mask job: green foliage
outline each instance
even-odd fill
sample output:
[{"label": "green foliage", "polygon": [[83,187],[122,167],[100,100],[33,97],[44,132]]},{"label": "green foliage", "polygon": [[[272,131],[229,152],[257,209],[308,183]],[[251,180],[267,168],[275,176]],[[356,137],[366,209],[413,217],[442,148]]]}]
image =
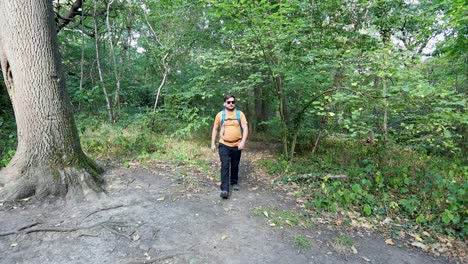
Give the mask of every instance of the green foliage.
[{"label": "green foliage", "polygon": [[81,138],[82,146],[85,152],[94,157],[100,159],[118,159],[123,160],[123,167],[129,167],[129,160],[150,161],[157,159],[160,160],[170,160],[183,163],[189,166],[193,164],[207,172],[208,166],[201,152],[202,148],[196,141],[184,141],[187,135],[181,136],[168,136],[163,134],[170,128],[167,125],[173,126],[179,123],[173,120],[155,118],[154,112],[126,115],[129,113],[121,112],[119,121],[115,124],[111,125],[102,122],[100,117],[92,118],[86,118],[80,117],[78,123],[81,133]]},{"label": "green foliage", "polygon": [[[261,161],[261,165],[271,174],[280,176],[278,184],[296,183],[301,185],[300,195],[309,198],[307,206],[334,211],[344,207],[369,217],[398,216],[411,219],[414,224],[429,227],[462,237],[467,235],[466,221],[467,171],[466,165],[468,116],[466,112],[467,65],[466,50],[466,3],[460,0],[412,1],[373,0],[369,1],[195,1],[180,0],[176,1],[117,1],[110,8],[110,29],[98,18],[98,27],[103,83],[107,88],[117,118],[115,124],[104,124],[106,103],[96,64],[95,36],[92,19],[88,16],[77,18],[58,33],[67,85],[78,120],[78,125],[84,150],[98,159],[124,159],[123,166],[130,166],[129,159],[149,160],[165,158],[207,167],[200,157],[199,147],[184,140],[204,140],[210,137],[213,118],[222,108],[222,94],[235,93],[238,97],[238,107],[246,114],[252,129],[250,138],[283,145],[281,156],[276,159]],[[3,84],[0,90],[0,167],[4,167],[15,153],[16,135],[12,108]],[[168,74],[162,87],[156,111],[152,111],[166,68]],[[84,1],[83,13],[92,13],[92,2]],[[105,13],[105,4],[98,3],[98,13]],[[347,179],[336,179],[326,175],[347,175]],[[61,14],[70,8],[64,6],[57,12]],[[117,92],[117,76],[122,89]],[[114,54],[108,46],[114,44]],[[119,102],[113,102],[118,92]],[[114,55],[118,62],[112,63]]]},{"label": "green foliage", "polygon": [[[463,159],[456,161],[438,156],[430,156],[388,145],[383,148],[378,145],[369,146],[335,139],[322,140],[322,146],[314,156],[306,156],[297,160],[293,163],[277,160],[261,161],[266,170],[280,176],[279,181],[284,184],[293,182],[301,186],[301,192],[307,199],[313,201],[305,205],[318,209],[336,211],[339,207],[360,212],[363,216],[374,217],[397,217],[411,219],[414,225],[421,225],[443,232],[460,237],[465,237],[468,231],[466,224],[467,211],[466,206],[466,194],[468,190],[468,167]],[[324,176],[333,173],[347,175],[346,179],[335,179]],[[309,177],[300,177],[306,173]]]},{"label": "green foliage", "polygon": [[14,120],[9,119],[5,119],[0,115],[0,168],[6,166],[15,153],[16,141],[17,143],[16,136],[16,128]]},{"label": "green foliage", "polygon": [[302,235],[297,235],[293,237],[293,241],[296,246],[301,249],[306,250],[311,248],[312,247],[312,243],[306,236]]}]

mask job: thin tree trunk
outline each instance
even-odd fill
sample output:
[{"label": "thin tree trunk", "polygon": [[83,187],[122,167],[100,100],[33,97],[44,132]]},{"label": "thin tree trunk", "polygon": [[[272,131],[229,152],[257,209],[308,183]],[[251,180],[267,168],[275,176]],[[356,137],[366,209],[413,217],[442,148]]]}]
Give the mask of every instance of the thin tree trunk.
[{"label": "thin tree trunk", "polygon": [[291,161],[294,157],[296,144],[297,144],[297,139],[299,130],[298,130],[293,134],[291,142],[291,149],[289,153],[289,158]]},{"label": "thin tree trunk", "polygon": [[262,91],[262,87],[259,85],[257,85],[254,89],[254,104],[255,118],[254,122],[250,122],[248,123],[253,123],[252,128],[253,129],[252,131],[253,133],[257,132],[257,128],[259,123],[262,122],[263,119],[262,114],[262,96],[263,98]]},{"label": "thin tree trunk", "polygon": [[110,8],[114,0],[112,0],[108,3],[106,11],[106,20],[107,30],[108,32],[111,36],[109,37],[110,51],[112,60],[114,77],[116,82],[116,86],[114,100],[114,107],[118,109],[119,107],[120,109],[120,88],[121,90],[120,83],[120,76],[118,73],[116,60],[115,56],[114,45],[112,41],[112,36],[111,31],[112,32],[110,24],[109,17]]},{"label": "thin tree trunk", "polygon": [[[129,47],[130,49],[132,38],[131,39],[132,30],[131,25],[127,24],[127,36],[125,41],[122,41],[122,51],[120,55],[119,62],[121,66],[119,74],[119,80],[123,78],[121,77],[126,75],[128,69],[128,65],[126,64],[130,64],[130,52],[128,52]],[[115,107],[120,108],[121,104],[120,94],[121,96],[120,90],[117,94],[116,92],[115,101],[119,104]],[[129,14],[133,13],[129,7],[128,14]],[[127,59],[127,55],[128,53],[128,57]],[[128,16],[127,19],[129,19]],[[120,87],[119,90],[121,89]]]},{"label": "thin tree trunk", "polygon": [[388,122],[388,104],[386,96],[387,93],[386,88],[387,90],[386,84],[386,80],[384,79],[382,79],[383,91],[383,102],[384,112],[382,128],[385,142],[387,140]]},{"label": "thin tree trunk", "polygon": [[314,154],[317,148],[321,135],[322,130],[319,130],[319,132],[315,141],[314,146],[311,152],[311,154]]},{"label": "thin tree trunk", "polygon": [[[163,78],[158,88],[155,103],[153,107],[153,112],[155,112],[157,107],[158,102],[161,89],[163,88],[167,81],[168,74],[170,69],[167,63],[167,58],[169,54],[170,53],[166,53],[162,60],[164,69]],[[155,31],[149,22],[147,15],[145,10],[143,10],[143,15],[144,13],[145,20],[157,43],[162,47],[163,46],[160,40]]]},{"label": "thin tree trunk", "polygon": [[280,77],[275,77],[277,78],[274,78],[275,83],[275,87],[279,102],[279,111],[282,128],[282,135],[283,149],[285,157],[289,160],[290,159],[289,146],[288,141],[289,143],[289,130],[286,117],[285,104],[285,100],[284,96],[282,92],[282,81]]},{"label": "thin tree trunk", "polygon": [[[82,14],[80,17],[81,31],[82,35],[81,42],[81,50],[80,69],[80,79],[79,90],[81,93],[83,89],[84,65],[84,54],[85,40],[84,35],[85,37],[84,31],[83,18]],[[81,108],[81,100],[78,105],[78,110],[82,109]]]},{"label": "thin tree trunk", "polygon": [[66,195],[70,197],[82,197],[88,194],[102,191],[99,183],[103,180],[99,176],[100,168],[92,161],[86,157],[82,151],[76,126],[73,117],[70,100],[65,88],[65,84],[58,47],[52,6],[52,2],[48,0],[10,0],[0,2],[0,62],[10,98],[13,105],[17,127],[18,142],[16,152],[9,164],[0,173],[0,200],[14,200],[34,195],[40,198],[50,195]]},{"label": "thin tree trunk", "polygon": [[96,14],[97,16],[97,0],[93,0],[94,6],[93,19],[94,23],[95,39],[96,59],[97,65],[100,83],[105,97],[106,105],[106,109],[108,114],[109,122],[112,124],[114,121],[113,111],[111,101],[106,87],[104,81],[101,68],[99,56],[99,37]]},{"label": "thin tree trunk", "polygon": [[169,71],[170,68],[169,67],[167,64],[167,61],[166,61],[169,54],[170,53],[166,53],[166,54],[163,58],[162,62],[163,62],[164,69],[163,78],[158,89],[156,98],[155,103],[153,108],[153,112],[155,112],[157,107],[158,100],[160,95],[160,92],[163,86],[165,85]]}]

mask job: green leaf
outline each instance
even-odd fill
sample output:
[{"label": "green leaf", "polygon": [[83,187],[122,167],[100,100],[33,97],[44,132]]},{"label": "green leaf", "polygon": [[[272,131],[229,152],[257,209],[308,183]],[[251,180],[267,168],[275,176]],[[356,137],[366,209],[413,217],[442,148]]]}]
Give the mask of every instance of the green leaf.
[{"label": "green leaf", "polygon": [[446,208],[443,214],[442,212],[442,220],[445,224],[449,224],[454,218],[454,216],[451,211],[450,211],[447,209]]},{"label": "green leaf", "polygon": [[370,216],[372,214],[372,210],[370,206],[371,205],[366,204],[363,208],[363,212],[365,216]]}]

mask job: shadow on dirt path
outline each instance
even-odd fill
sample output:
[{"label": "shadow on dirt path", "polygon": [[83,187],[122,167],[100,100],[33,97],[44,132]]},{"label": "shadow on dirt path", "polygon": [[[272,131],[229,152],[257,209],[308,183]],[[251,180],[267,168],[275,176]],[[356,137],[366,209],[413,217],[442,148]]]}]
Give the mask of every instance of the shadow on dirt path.
[{"label": "shadow on dirt path", "polygon": [[[392,263],[447,263],[445,259],[436,259],[418,250],[386,246],[383,238],[371,233],[351,234],[357,254],[339,254],[330,244],[339,232],[328,226],[317,225],[311,228],[288,227],[283,228],[270,226],[266,217],[257,215],[264,208],[276,208],[280,210],[294,210],[295,203],[284,194],[269,189],[269,180],[256,175],[254,161],[262,150],[261,146],[245,150],[241,162],[240,191],[234,191],[229,199],[224,200],[219,197],[218,183],[211,180],[202,173],[181,164],[175,165],[164,162],[156,162],[149,166],[134,164],[129,168],[123,168],[114,164],[107,165],[106,177],[109,194],[101,199],[85,203],[68,203],[62,200],[40,203],[31,200],[14,203],[3,203],[0,207],[0,263],[195,263]],[[299,236],[312,241],[309,248],[299,247],[293,240]]]}]

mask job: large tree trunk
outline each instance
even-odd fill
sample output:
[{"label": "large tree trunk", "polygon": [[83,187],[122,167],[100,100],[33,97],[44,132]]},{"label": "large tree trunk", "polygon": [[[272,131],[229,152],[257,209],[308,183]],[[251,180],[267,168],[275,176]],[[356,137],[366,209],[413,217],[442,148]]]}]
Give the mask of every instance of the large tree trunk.
[{"label": "large tree trunk", "polygon": [[103,191],[99,185],[102,181],[99,175],[101,170],[93,161],[86,157],[82,151],[72,113],[71,106],[65,87],[64,76],[61,69],[61,64],[56,35],[56,29],[53,18],[52,1],[48,0],[9,0],[0,2],[0,61],[9,96],[13,105],[17,125],[18,143],[16,153],[6,168],[0,171],[0,200],[10,200],[33,196],[40,198],[50,195],[73,197],[82,197]]}]

